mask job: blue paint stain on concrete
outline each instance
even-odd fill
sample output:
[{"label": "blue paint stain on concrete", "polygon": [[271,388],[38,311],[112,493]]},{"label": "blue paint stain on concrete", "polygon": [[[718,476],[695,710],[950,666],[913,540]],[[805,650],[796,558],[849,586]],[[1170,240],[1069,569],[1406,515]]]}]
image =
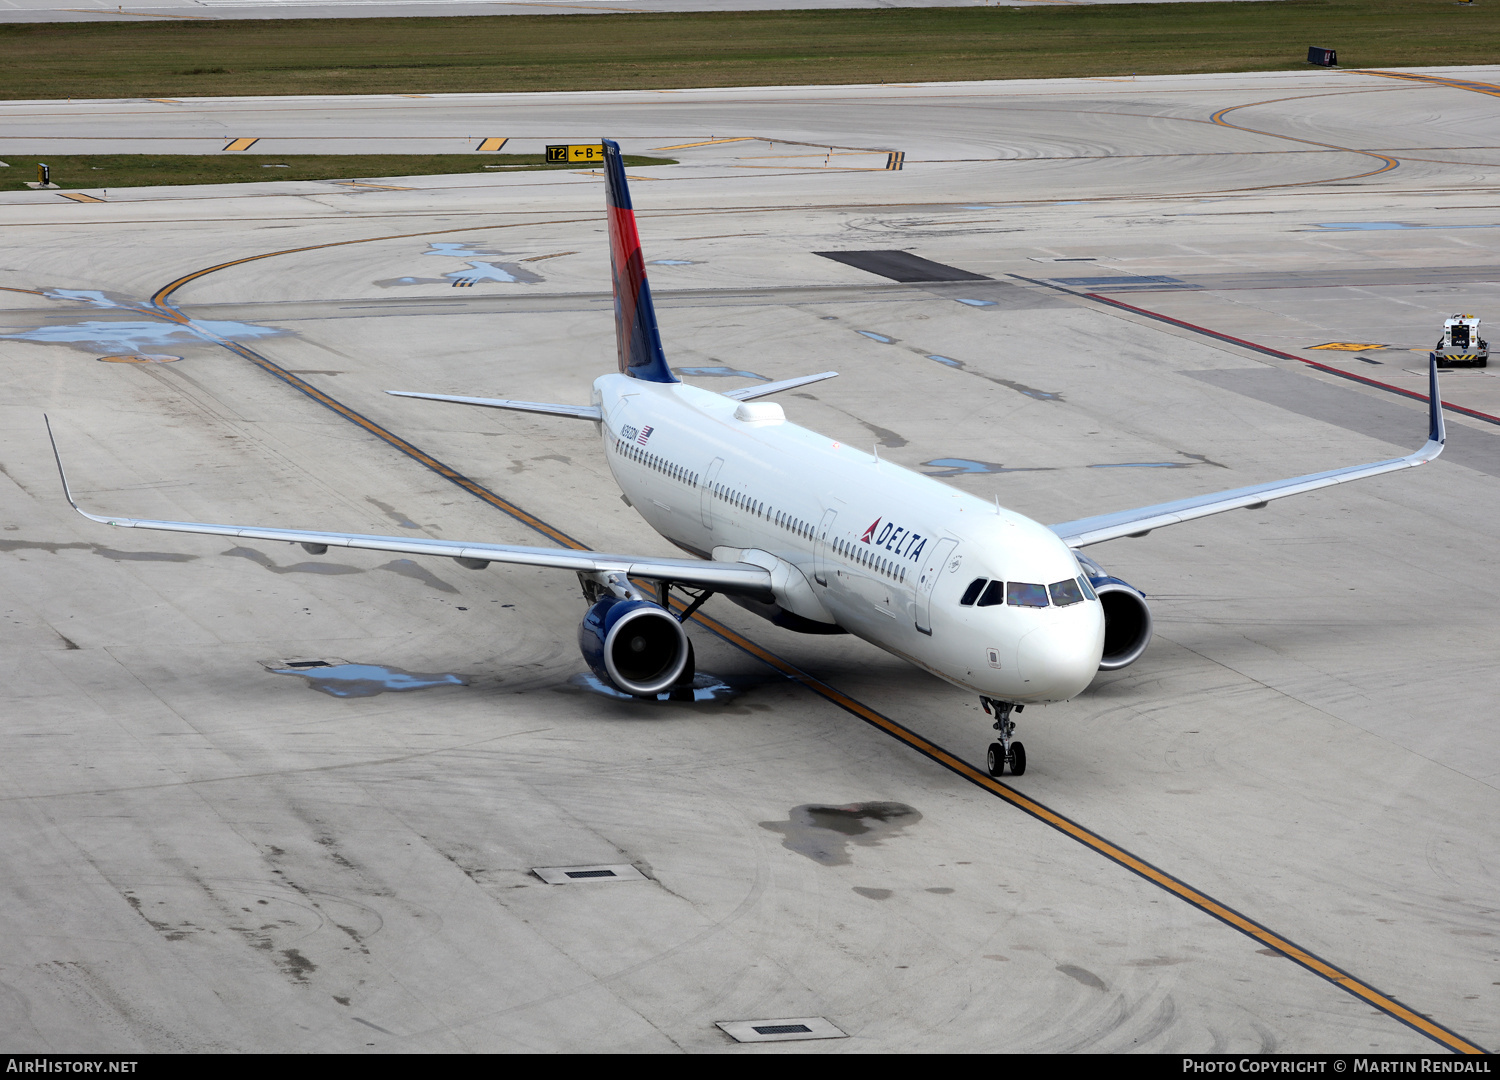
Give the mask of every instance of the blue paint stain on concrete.
[{"label": "blue paint stain on concrete", "polygon": [[996,306],[997,302],[989,300],[983,300],[960,298],[955,298],[958,303],[974,307],[985,307]]},{"label": "blue paint stain on concrete", "polygon": [[190,324],[160,321],[91,320],[78,323],[45,326],[15,334],[0,334],[0,338],[48,344],[62,344],[86,347],[92,351],[111,353],[152,352],[168,346],[180,346],[196,341],[223,339],[246,341],[289,334],[288,330],[232,321],[196,321]]},{"label": "blue paint stain on concrete", "polygon": [[491,252],[479,250],[480,245],[476,242],[429,242],[429,250],[423,254],[464,259],[480,259],[503,258],[506,253],[502,252]]},{"label": "blue paint stain on concrete", "polygon": [[1006,468],[1002,464],[968,459],[944,458],[921,463],[935,470],[926,474],[937,477],[946,477],[969,474],[987,474],[1030,471],[1051,471],[1045,468]]},{"label": "blue paint stain on concrete", "polygon": [[466,269],[453,271],[442,276],[451,280],[515,282],[522,280],[516,273],[488,262],[469,262]]},{"label": "blue paint stain on concrete", "polygon": [[312,689],[339,698],[371,697],[386,692],[403,692],[447,685],[468,685],[469,680],[461,675],[446,673],[418,673],[380,665],[347,663],[345,664],[267,668],[277,674],[296,676],[306,679]]},{"label": "blue paint stain on concrete", "polygon": [[928,354],[927,358],[953,368],[961,369],[965,367],[964,362],[936,354]]},{"label": "blue paint stain on concrete", "polygon": [[725,366],[714,366],[710,367],[679,367],[675,369],[679,374],[697,376],[724,377],[740,377],[753,379],[761,381],[770,381],[768,377],[750,371],[735,369]]},{"label": "blue paint stain on concrete", "polygon": [[691,260],[665,259],[650,260],[648,265],[669,266],[674,266],[695,265],[696,263]]},{"label": "blue paint stain on concrete", "polygon": [[1134,463],[1117,463],[1095,464],[1087,467],[1091,468],[1190,468],[1192,463],[1178,462],[1138,462]]},{"label": "blue paint stain on concrete", "polygon": [[870,339],[882,343],[893,343],[894,339],[878,333],[870,331],[858,330],[857,333]]},{"label": "blue paint stain on concrete", "polygon": [[43,291],[43,295],[49,299],[57,299],[87,302],[93,306],[104,308],[119,308],[133,306],[115,301],[99,290],[48,289]]},{"label": "blue paint stain on concrete", "polygon": [[1103,287],[1119,285],[1183,284],[1182,279],[1166,276],[1117,275],[1106,277],[1078,277],[1056,278],[1050,279],[1064,285],[1087,287]]},{"label": "blue paint stain on concrete", "polygon": [[[486,251],[478,241],[463,242],[429,242],[427,251],[422,254],[464,260],[467,264],[465,269],[452,271],[443,275],[443,279],[456,285],[471,286],[480,282],[519,283],[535,283],[544,280],[542,276],[515,263],[490,261],[506,258],[507,253],[499,251]],[[375,283],[382,286],[438,283],[435,279],[405,277]]]}]

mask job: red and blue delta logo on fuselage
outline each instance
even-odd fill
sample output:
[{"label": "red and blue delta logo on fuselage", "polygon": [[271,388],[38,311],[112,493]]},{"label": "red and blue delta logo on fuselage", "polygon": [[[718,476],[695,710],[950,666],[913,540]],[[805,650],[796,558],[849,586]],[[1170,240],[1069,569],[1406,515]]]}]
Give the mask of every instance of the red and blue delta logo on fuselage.
[{"label": "red and blue delta logo on fuselage", "polygon": [[879,517],[865,531],[861,539],[863,543],[884,549],[899,557],[912,560],[918,559],[926,543],[926,537],[894,524]]}]

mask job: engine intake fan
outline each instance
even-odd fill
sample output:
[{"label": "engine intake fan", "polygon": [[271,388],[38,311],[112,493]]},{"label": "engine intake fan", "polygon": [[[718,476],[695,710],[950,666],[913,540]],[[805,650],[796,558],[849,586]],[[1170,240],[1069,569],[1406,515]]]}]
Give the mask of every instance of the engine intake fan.
[{"label": "engine intake fan", "polygon": [[1099,669],[1103,671],[1117,670],[1134,663],[1144,652],[1153,636],[1153,620],[1144,594],[1123,580],[1111,576],[1096,563],[1074,551],[1103,607],[1105,619],[1105,643]]},{"label": "engine intake fan", "polygon": [[581,654],[595,674],[620,691],[639,697],[652,697],[693,676],[690,668],[692,652],[687,636],[675,617],[659,605],[643,600],[626,600],[607,595],[593,605],[580,623],[578,635]]}]

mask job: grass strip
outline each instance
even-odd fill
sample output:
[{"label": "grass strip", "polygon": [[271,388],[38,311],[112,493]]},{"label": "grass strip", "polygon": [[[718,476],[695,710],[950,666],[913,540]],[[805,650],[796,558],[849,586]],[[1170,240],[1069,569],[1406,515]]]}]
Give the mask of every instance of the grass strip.
[{"label": "grass strip", "polygon": [[1249,2],[1075,6],[723,12],[325,20],[185,20],[180,22],[0,24],[0,99],[537,91],[1034,78],[1270,70],[1304,67],[1309,45],[1337,48],[1343,67],[1491,64],[1500,53],[1500,4],[1459,5],[1452,0],[1253,0]]},{"label": "grass strip", "polygon": [[[37,180],[37,164],[44,161],[50,168],[51,182],[66,190],[300,180],[347,180],[459,173],[578,169],[586,166],[547,164],[541,155],[476,153],[441,155],[311,155],[271,156],[233,152],[210,155],[55,155],[5,156],[10,168],[0,170],[0,190],[24,189],[27,182]],[[671,159],[628,155],[624,160],[627,168],[676,163]]]}]

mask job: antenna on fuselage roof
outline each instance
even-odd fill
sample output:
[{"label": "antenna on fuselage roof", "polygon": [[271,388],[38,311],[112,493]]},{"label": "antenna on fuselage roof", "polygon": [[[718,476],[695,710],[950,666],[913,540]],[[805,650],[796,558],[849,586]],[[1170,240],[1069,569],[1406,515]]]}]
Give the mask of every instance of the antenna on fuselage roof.
[{"label": "antenna on fuselage roof", "polygon": [[998,499],[998,493],[995,493],[994,497],[995,507],[997,515],[1001,514],[1001,506]]}]

